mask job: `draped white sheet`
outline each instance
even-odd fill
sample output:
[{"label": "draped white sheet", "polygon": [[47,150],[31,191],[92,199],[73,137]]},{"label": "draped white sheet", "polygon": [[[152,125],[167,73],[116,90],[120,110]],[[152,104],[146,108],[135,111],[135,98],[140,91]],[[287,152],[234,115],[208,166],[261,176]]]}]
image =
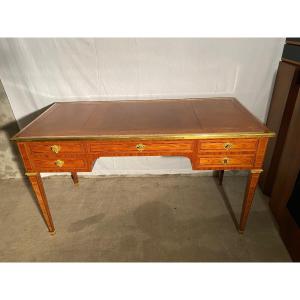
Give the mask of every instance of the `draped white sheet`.
[{"label": "draped white sheet", "polygon": [[[129,38],[107,39],[98,38],[72,39],[41,38],[39,39],[0,39],[0,76],[16,119],[21,127],[25,125],[26,116],[56,101],[135,99],[235,96],[255,115],[263,121],[265,120],[272,87],[278,63],[283,49],[284,39],[278,38],[233,39],[229,38],[157,39]],[[163,157],[132,157],[128,158],[108,158],[97,160],[93,174],[166,173],[182,173],[191,171],[190,163],[186,158]]]}]

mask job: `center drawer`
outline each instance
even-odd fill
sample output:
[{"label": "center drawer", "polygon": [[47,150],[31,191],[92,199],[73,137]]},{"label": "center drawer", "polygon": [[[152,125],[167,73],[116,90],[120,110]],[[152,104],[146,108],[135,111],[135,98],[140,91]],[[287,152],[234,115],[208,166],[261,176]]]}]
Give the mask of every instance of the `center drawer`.
[{"label": "center drawer", "polygon": [[114,141],[110,142],[91,142],[89,146],[89,151],[92,153],[110,152],[112,154],[116,153],[121,155],[123,153],[137,154],[142,153],[168,153],[192,153],[194,144],[194,141],[185,141],[187,140],[182,141],[139,141],[117,142]]}]

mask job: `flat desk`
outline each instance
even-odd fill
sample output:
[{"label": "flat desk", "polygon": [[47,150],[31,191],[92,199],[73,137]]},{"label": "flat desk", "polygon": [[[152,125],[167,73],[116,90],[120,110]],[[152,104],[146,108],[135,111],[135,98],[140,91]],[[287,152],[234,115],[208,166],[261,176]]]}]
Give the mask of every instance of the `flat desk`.
[{"label": "flat desk", "polygon": [[57,102],[14,136],[12,140],[16,141],[28,176],[35,194],[44,219],[50,233],[54,233],[55,229],[40,174],[42,172],[71,172],[74,183],[78,183],[77,172],[91,172],[96,159],[101,157],[122,156],[184,156],[190,159],[193,170],[219,170],[219,180],[221,185],[224,170],[246,169],[250,171],[240,219],[239,232],[244,231],[259,176],[262,171],[263,160],[268,141],[275,134],[270,131],[234,98],[213,98],[211,99],[153,100],[119,101]]}]

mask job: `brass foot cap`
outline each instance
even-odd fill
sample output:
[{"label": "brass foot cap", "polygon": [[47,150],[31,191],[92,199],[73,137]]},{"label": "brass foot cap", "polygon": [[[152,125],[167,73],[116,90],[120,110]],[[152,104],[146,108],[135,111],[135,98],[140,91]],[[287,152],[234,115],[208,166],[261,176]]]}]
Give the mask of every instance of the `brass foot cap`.
[{"label": "brass foot cap", "polygon": [[238,230],[239,233],[242,234],[244,233],[244,230]]},{"label": "brass foot cap", "polygon": [[52,236],[56,234],[56,231],[55,230],[51,232],[50,233],[49,231],[50,235],[52,235]]}]

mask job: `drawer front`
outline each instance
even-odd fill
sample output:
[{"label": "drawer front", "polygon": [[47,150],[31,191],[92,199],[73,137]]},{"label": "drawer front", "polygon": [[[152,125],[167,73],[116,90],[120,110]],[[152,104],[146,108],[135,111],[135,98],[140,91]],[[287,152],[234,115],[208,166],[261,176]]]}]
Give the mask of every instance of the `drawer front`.
[{"label": "drawer front", "polygon": [[36,154],[52,154],[71,153],[83,153],[85,152],[83,143],[77,142],[62,142],[56,141],[58,142],[53,141],[55,142],[30,142],[28,146],[31,153]]},{"label": "drawer front", "polygon": [[173,153],[171,152],[186,153],[192,153],[193,149],[194,143],[193,141],[166,141],[158,142],[152,141],[154,142],[144,141],[133,141],[131,142],[91,142],[89,149],[91,153],[100,152],[110,152],[111,154],[116,153],[120,154],[125,153],[137,153],[135,154],[142,153],[152,153],[154,152],[159,154],[159,152],[165,153],[168,152]]},{"label": "drawer front", "polygon": [[39,171],[54,171],[58,172],[63,171],[72,170],[76,169],[77,171],[84,170],[88,170],[86,159],[82,158],[62,158],[52,159],[46,158],[42,159],[34,159],[33,162],[35,166],[35,169]]},{"label": "drawer front", "polygon": [[198,144],[198,149],[201,150],[208,151],[206,150],[223,151],[232,151],[236,150],[241,151],[245,150],[246,151],[255,151],[257,147],[258,141],[257,139],[224,139],[220,140],[212,140],[206,141],[208,140],[199,141]]},{"label": "drawer front", "polygon": [[224,155],[221,155],[217,156],[197,157],[197,165],[200,166],[206,166],[204,167],[210,166],[215,167],[213,166],[220,167],[224,167],[224,168],[233,166],[234,167],[238,166],[245,167],[250,167],[253,165],[254,161],[254,156],[252,155],[235,156],[231,155],[226,156]]}]

